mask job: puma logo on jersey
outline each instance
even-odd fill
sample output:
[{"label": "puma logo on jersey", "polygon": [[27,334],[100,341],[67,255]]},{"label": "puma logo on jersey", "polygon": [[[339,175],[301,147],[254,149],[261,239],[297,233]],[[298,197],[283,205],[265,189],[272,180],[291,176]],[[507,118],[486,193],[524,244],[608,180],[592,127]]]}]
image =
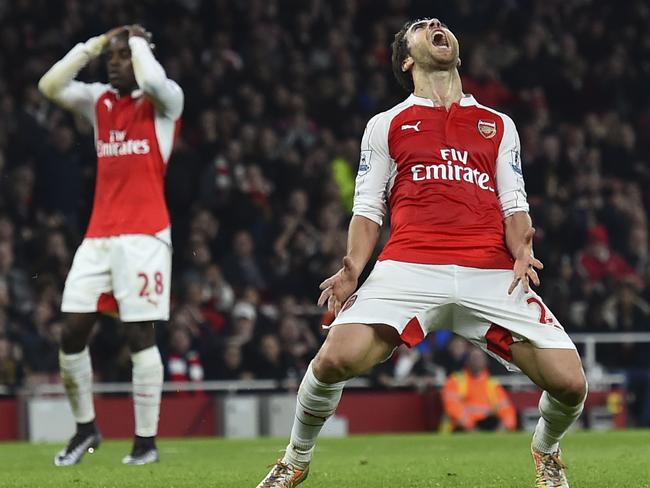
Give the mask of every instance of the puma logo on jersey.
[{"label": "puma logo on jersey", "polygon": [[401,130],[412,129],[413,129],[417,132],[419,132],[420,131],[419,126],[421,122],[422,121],[417,121],[417,123],[413,125],[407,124],[405,124],[401,126]]},{"label": "puma logo on jersey", "polygon": [[111,111],[113,107],[112,102],[108,99],[104,98],[106,99],[103,99],[103,103],[104,103],[108,111]]}]

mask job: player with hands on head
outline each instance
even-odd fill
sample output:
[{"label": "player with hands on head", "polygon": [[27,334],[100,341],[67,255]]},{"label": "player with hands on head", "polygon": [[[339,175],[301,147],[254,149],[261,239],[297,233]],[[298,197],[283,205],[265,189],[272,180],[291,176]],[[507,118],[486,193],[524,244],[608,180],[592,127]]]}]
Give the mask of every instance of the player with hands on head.
[{"label": "player with hands on head", "polygon": [[[124,322],[133,365],[133,391],[135,422],[135,433],[132,451],[121,461],[125,464],[149,464],[159,459],[155,441],[158,425],[163,377],[163,366],[157,345],[154,324],[169,319],[169,295],[171,279],[171,241],[170,222],[164,195],[164,174],[178,132],[184,101],[182,89],[169,78],[152,52],[152,35],[138,24],[118,27],[75,46],[39,80],[39,90],[53,102],[85,118],[93,125],[97,158],[97,175],[92,213],[83,241],[77,250],[65,284],[62,302],[64,321],[59,358],[62,379],[76,423],[76,432],[66,447],[54,457],[55,466],[78,464],[85,453],[100,445],[101,435],[96,424],[92,393],[92,367],[87,343],[99,312],[115,313]],[[74,79],[89,62],[104,54],[109,83],[85,83]]]},{"label": "player with hands on head", "polygon": [[[430,331],[446,328],[476,344],[511,370],[521,370],[543,390],[539,405],[541,416],[531,443],[537,487],[568,487],[558,443],[580,414],[588,391],[585,376],[574,344],[530,284],[540,284],[537,272],[543,264],[534,257],[532,228],[522,172],[519,137],[511,117],[483,105],[462,90],[458,39],[436,18],[407,22],[396,35],[392,47],[393,73],[410,95],[402,102],[369,120],[362,139],[352,218],[349,226],[348,247],[342,269],[322,283],[319,302],[336,315],[324,344],[310,364],[300,385],[292,433],[284,456],[273,467],[257,488],[292,488],[307,478],[317,436],[326,420],[335,413],[345,382],[387,359],[398,345],[416,346]],[[371,257],[386,213],[390,212],[391,234],[366,282],[356,290],[358,278]]]}]

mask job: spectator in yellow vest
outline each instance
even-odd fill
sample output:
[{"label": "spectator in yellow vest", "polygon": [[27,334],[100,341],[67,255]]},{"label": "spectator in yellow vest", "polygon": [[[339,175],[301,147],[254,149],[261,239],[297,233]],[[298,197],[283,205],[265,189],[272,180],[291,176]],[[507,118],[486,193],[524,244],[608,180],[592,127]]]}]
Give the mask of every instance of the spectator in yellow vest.
[{"label": "spectator in yellow vest", "polygon": [[460,371],[449,375],[442,392],[444,410],[451,430],[456,431],[491,430],[515,430],[517,424],[516,411],[509,399],[506,391],[498,382],[491,377],[487,367],[487,358],[481,350],[473,348],[466,359],[464,368]]}]

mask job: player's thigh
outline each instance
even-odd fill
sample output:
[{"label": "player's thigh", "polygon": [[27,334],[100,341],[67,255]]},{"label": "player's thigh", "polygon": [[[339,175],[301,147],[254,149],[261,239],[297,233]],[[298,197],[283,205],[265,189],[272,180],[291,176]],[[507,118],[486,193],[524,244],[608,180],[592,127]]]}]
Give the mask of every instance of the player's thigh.
[{"label": "player's thigh", "polygon": [[511,346],[513,361],[519,368],[525,374],[538,386],[563,402],[570,405],[576,405],[583,401],[587,391],[587,384],[580,358],[575,350],[567,349],[538,349],[528,342],[520,342]]},{"label": "player's thigh", "polygon": [[508,366],[513,365],[525,373],[538,385],[567,403],[576,404],[584,398],[586,384],[580,360],[575,346],[557,319],[533,290],[527,293],[519,285],[510,296],[506,291],[512,279],[512,272],[507,270],[478,270],[464,267],[459,278],[459,314],[466,316],[459,327],[464,328],[461,333],[480,345]]},{"label": "player's thigh", "polygon": [[488,343],[492,342],[495,348],[506,347],[510,344],[525,341],[540,349],[565,349],[575,351],[575,346],[557,319],[546,306],[541,298],[533,291],[525,293],[519,285],[510,296],[507,291],[512,278],[512,272],[508,270],[480,270],[472,268],[462,268],[458,281],[458,305],[460,310],[478,321],[489,325],[484,337]]},{"label": "player's thigh", "polygon": [[398,333],[393,327],[383,324],[363,324],[345,323],[331,328],[325,341],[315,358],[313,366],[316,377],[320,380],[327,383],[333,383],[345,380],[366,372],[378,363],[390,357],[394,349],[402,343]]},{"label": "player's thigh", "polygon": [[112,291],[110,252],[107,239],[102,238],[84,239],[75,253],[74,259],[66,279],[62,299],[61,309],[64,313],[79,314],[93,313],[101,309],[104,301],[110,300],[110,295]]},{"label": "player's thigh", "polygon": [[144,322],[158,320],[169,320],[169,305],[171,278],[171,245],[168,241],[157,236],[143,235],[126,235],[116,237],[112,251],[112,265],[114,294],[119,306],[120,319],[124,322]]},{"label": "player's thigh", "polygon": [[536,347],[524,337],[518,335],[503,327],[477,317],[468,310],[459,308],[455,316],[456,322],[454,331],[482,349],[511,371],[520,371],[527,375],[534,383],[568,405],[577,405],[584,399],[586,392],[586,381],[580,359],[575,349],[569,348],[540,348]]}]

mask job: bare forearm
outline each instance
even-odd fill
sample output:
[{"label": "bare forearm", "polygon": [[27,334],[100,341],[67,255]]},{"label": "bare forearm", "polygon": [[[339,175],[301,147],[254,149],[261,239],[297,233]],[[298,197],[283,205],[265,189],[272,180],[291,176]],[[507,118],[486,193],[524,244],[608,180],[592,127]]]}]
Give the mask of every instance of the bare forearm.
[{"label": "bare forearm", "polygon": [[518,259],[524,256],[532,254],[532,240],[527,241],[526,236],[532,227],[532,222],[527,212],[516,212],[505,219],[505,238],[508,249],[514,258]]},{"label": "bare forearm", "polygon": [[372,255],[380,234],[380,226],[368,218],[360,216],[353,216],[349,226],[347,255],[352,261],[353,268],[356,275],[359,276]]}]

